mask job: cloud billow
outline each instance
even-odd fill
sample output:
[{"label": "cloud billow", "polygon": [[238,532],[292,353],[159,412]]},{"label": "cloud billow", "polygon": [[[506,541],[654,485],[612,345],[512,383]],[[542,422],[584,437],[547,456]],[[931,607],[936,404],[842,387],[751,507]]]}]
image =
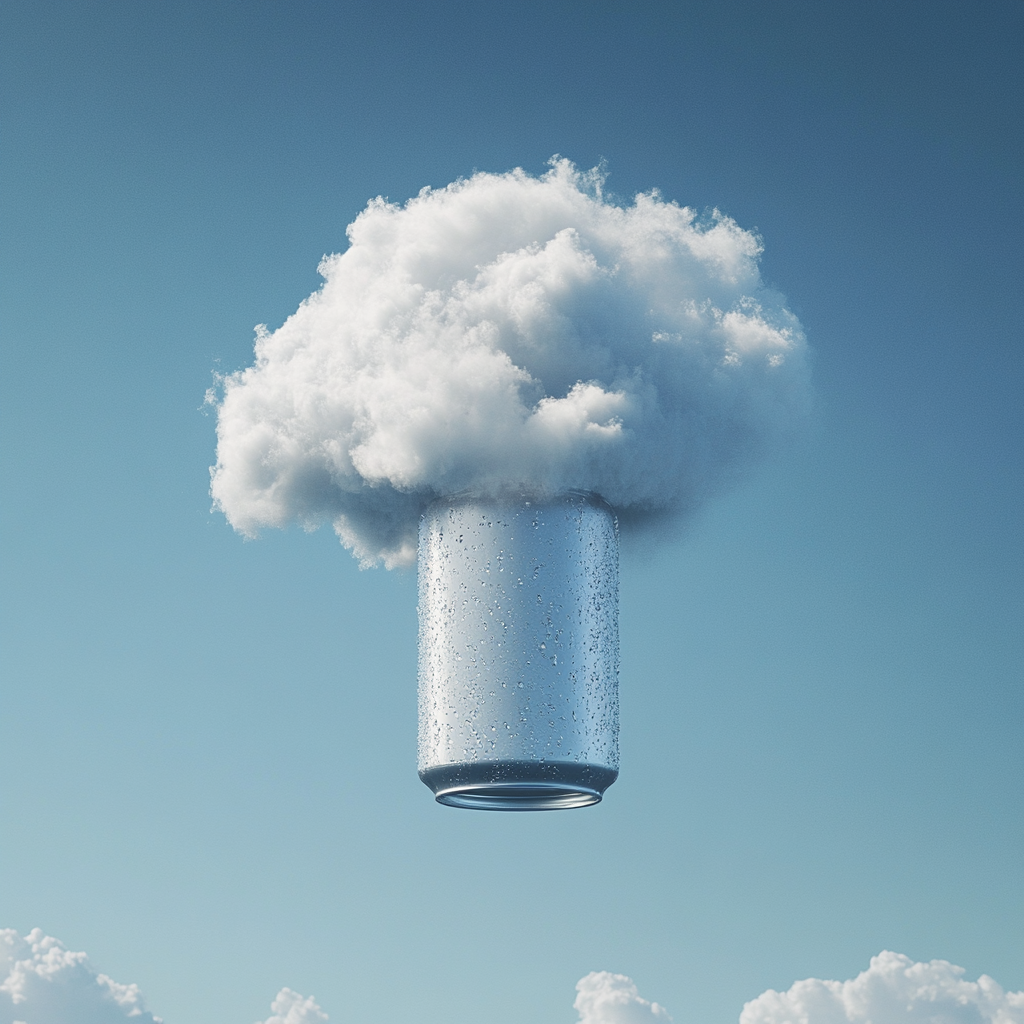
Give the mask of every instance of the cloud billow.
[{"label": "cloud billow", "polygon": [[[162,1019],[146,1010],[138,985],[120,983],[95,969],[85,952],[70,951],[58,940],[36,928],[22,938],[15,929],[0,929],[0,1024],[162,1024]],[[328,1017],[311,997],[306,997],[286,987],[279,991],[271,1006],[271,1016],[259,1024],[328,1024]]]},{"label": "cloud billow", "polygon": [[319,265],[325,283],[275,332],[258,327],[254,365],[221,379],[212,497],[234,528],[251,537],[266,527],[331,525],[363,564],[403,565],[414,561],[419,514],[431,501],[453,495],[546,497],[572,490],[597,493],[615,508],[627,529],[687,514],[789,429],[808,405],[809,388],[802,328],[781,297],[760,281],[758,238],[716,211],[705,219],[651,191],[620,207],[603,197],[603,175],[557,159],[545,175],[480,173],[437,190],[426,189],[402,206],[374,199],[348,228],[349,248]]},{"label": "cloud billow", "polygon": [[785,992],[767,991],[744,1005],[738,1024],[1024,1024],[1024,992],[1006,992],[990,977],[982,974],[976,982],[966,981],[964,969],[944,960],[915,962],[905,955],[884,951],[871,959],[869,967],[854,979],[843,981],[808,979],[796,982]]},{"label": "cloud billow", "polygon": [[656,1024],[660,1022],[671,1024],[672,1019],[663,1007],[640,996],[637,986],[628,976],[603,971],[589,973],[576,984],[577,995],[574,1005],[579,1017],[579,1024]]},{"label": "cloud billow", "polygon": [[317,1004],[312,996],[306,997],[286,987],[280,990],[272,1003],[272,1015],[264,1021],[255,1024],[328,1024],[329,1018]]},{"label": "cloud billow", "polygon": [[160,1024],[161,1020],[146,1010],[137,985],[119,983],[94,969],[85,953],[69,951],[56,939],[36,928],[23,938],[14,929],[0,929],[0,1024],[124,1024],[127,1020],[139,1024]]}]

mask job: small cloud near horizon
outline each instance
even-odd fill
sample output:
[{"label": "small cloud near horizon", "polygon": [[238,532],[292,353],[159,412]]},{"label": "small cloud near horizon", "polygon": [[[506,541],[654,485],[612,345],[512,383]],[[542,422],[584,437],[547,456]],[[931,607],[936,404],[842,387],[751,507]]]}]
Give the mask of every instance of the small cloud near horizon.
[{"label": "small cloud near horizon", "polygon": [[579,1024],[652,1024],[657,1021],[668,1022],[672,1020],[665,1008],[640,996],[637,987],[630,977],[603,971],[589,973],[576,984],[577,994],[574,1006],[579,1015]]},{"label": "small cloud near horizon", "polygon": [[317,1004],[312,996],[306,998],[288,987],[280,989],[271,1006],[272,1015],[265,1021],[256,1024],[325,1024],[330,1019]]}]

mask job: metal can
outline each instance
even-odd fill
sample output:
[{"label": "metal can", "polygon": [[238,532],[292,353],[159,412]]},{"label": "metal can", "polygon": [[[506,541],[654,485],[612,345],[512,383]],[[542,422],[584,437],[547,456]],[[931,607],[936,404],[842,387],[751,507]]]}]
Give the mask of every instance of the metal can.
[{"label": "metal can", "polygon": [[440,802],[451,806],[498,810],[537,810],[579,807],[597,803],[618,774],[618,534],[614,512],[595,495],[572,493],[547,501],[460,498],[434,503],[421,518],[419,541],[419,776]]}]

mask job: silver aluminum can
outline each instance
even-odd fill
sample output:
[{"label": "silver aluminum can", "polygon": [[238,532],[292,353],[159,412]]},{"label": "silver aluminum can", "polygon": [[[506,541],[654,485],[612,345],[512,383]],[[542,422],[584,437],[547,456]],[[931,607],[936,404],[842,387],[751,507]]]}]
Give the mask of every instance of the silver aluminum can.
[{"label": "silver aluminum can", "polygon": [[419,543],[419,775],[441,803],[461,807],[502,810],[541,810],[584,806],[598,802],[618,773],[618,541],[616,520],[610,508],[594,496],[572,493],[550,501],[454,499],[433,504],[421,519]]}]

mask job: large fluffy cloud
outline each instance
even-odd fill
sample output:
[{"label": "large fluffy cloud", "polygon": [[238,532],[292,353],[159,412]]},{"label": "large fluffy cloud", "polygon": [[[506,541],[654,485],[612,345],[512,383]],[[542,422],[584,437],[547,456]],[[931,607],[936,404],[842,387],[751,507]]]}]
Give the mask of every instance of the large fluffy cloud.
[{"label": "large fluffy cloud", "polygon": [[617,509],[626,528],[688,512],[785,431],[807,405],[803,333],[782,299],[759,279],[759,239],[717,212],[704,219],[651,191],[622,207],[603,198],[602,176],[557,159],[545,175],[483,173],[419,195],[402,206],[375,199],[348,228],[349,248],[321,262],[324,284],[276,332],[258,329],[254,365],[225,378],[218,413],[217,465],[212,469],[212,496],[234,527],[247,535],[295,521],[311,528],[328,521],[363,563],[404,564],[414,560],[419,513],[430,501],[453,494],[546,496],[569,490],[596,492]]},{"label": "large fluffy cloud", "polygon": [[964,969],[946,961],[915,962],[901,954],[885,951],[870,960],[869,968],[852,980],[840,981],[809,979],[798,981],[785,992],[767,991],[745,1005],[740,1016],[740,1024],[1024,1024],[1024,992],[1006,992],[990,977],[983,975],[975,982],[965,980]]}]

